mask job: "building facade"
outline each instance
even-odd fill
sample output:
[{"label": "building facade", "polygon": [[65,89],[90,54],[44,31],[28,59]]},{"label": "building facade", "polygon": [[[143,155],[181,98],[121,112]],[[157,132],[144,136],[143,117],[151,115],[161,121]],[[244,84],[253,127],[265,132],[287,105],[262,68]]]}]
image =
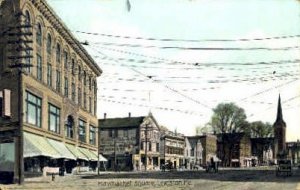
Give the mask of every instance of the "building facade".
[{"label": "building facade", "polygon": [[160,163],[160,128],[156,121],[150,112],[149,116],[135,117],[131,117],[131,113],[127,118],[106,118],[106,114],[104,118],[99,120],[100,134],[100,151],[108,160],[108,164],[107,168],[111,170],[133,170],[137,171],[142,170],[152,170],[159,169]]},{"label": "building facade", "polygon": [[64,167],[69,173],[76,165],[90,165],[92,161],[97,160],[97,152],[98,142],[97,135],[98,121],[96,117],[97,103],[97,83],[96,78],[100,76],[102,71],[83,47],[79,43],[45,0],[4,0],[1,4],[1,12],[0,23],[2,27],[0,47],[0,91],[7,89],[11,91],[11,115],[5,119],[12,123],[16,122],[19,124],[10,128],[1,129],[2,134],[15,130],[17,135],[11,135],[8,142],[13,143],[15,148],[14,175],[15,180],[22,181],[23,169],[27,172],[41,172],[45,166]]},{"label": "building facade", "polygon": [[184,157],[185,143],[185,139],[183,135],[175,132],[173,132],[166,130],[161,130],[161,149],[160,147],[161,163],[164,164],[169,164],[174,168],[179,168],[184,166]]},{"label": "building facade", "polygon": [[214,161],[219,161],[216,154],[217,154],[217,138],[215,135],[207,134],[208,135],[196,136],[191,136],[185,137],[186,141],[185,152],[185,165],[187,169],[193,169],[195,165],[200,166],[202,166],[208,164],[206,163],[211,161],[209,160],[213,157]]}]

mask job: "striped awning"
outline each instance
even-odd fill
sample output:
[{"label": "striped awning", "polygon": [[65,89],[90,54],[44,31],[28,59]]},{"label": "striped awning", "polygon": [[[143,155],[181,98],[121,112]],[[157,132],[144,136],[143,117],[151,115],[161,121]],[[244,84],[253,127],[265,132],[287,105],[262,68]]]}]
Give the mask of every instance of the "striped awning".
[{"label": "striped awning", "polygon": [[78,147],[81,152],[87,157],[89,157],[87,158],[91,161],[97,161],[98,159],[97,155],[96,155],[89,150],[85,148],[79,147]]},{"label": "striped awning", "polygon": [[54,149],[52,145],[49,144],[45,137],[40,136],[33,134],[25,132],[24,133],[24,158],[30,157],[43,156],[54,158],[62,158],[62,156],[58,151]]},{"label": "striped awning", "polygon": [[66,146],[68,149],[76,158],[77,159],[87,160],[87,161],[89,160],[87,156],[85,156],[80,150],[79,152],[79,148],[74,146],[75,145],[66,144]]},{"label": "striped awning", "polygon": [[63,159],[64,158],[74,160],[76,160],[76,158],[69,150],[63,142],[55,141],[57,140],[48,139],[47,140],[53,147],[57,152],[59,152]]}]

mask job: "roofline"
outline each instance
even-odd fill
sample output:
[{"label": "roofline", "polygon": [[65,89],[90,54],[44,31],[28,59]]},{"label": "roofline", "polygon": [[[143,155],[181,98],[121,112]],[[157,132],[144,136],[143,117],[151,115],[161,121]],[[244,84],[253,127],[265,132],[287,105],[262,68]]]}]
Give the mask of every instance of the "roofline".
[{"label": "roofline", "polygon": [[[31,2],[43,15],[44,13],[40,10],[44,8],[43,7],[37,6],[39,2],[42,3],[49,12],[51,16],[55,19],[56,23],[51,20],[51,18],[47,20],[54,26],[58,26],[58,28],[56,31],[61,34],[61,35],[68,43],[72,44],[77,47],[73,47],[74,51],[93,69],[97,76],[99,76],[101,75],[103,71],[101,69],[94,60],[80,43],[74,36],[70,31],[66,25],[56,13],[48,3],[44,0],[31,0]],[[67,36],[65,36],[71,38],[69,39],[65,38],[64,32]],[[47,17],[44,14],[45,18]]]}]

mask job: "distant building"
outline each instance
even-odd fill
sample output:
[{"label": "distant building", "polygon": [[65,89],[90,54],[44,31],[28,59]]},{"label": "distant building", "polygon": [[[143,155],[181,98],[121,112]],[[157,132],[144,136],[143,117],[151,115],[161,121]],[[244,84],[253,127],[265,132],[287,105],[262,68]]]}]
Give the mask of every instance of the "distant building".
[{"label": "distant building", "polygon": [[273,123],[274,132],[275,146],[274,150],[274,154],[276,158],[285,157],[286,153],[286,124],[284,120],[283,119],[281,104],[281,101],[280,94],[278,100],[277,115],[276,120],[274,124]]},{"label": "distant building", "polygon": [[244,133],[226,133],[224,134],[218,134],[217,137],[217,157],[221,159],[221,164],[226,167],[229,166],[238,167],[247,166],[251,166],[251,160],[252,162],[251,153],[251,144],[250,137]]},{"label": "distant building", "polygon": [[216,159],[217,149],[217,137],[214,135],[207,134],[209,135],[195,136],[191,136],[185,137],[186,146],[185,147],[185,165],[187,169],[192,169],[196,165],[205,165],[208,161],[209,163],[211,158],[212,158]]},{"label": "distant building", "polygon": [[162,130],[161,133],[161,148],[160,152],[161,158],[161,163],[164,164],[171,163],[172,167],[177,168],[182,167],[184,164],[184,155],[185,143],[185,139],[183,135],[175,132],[173,132],[166,130]]},{"label": "distant building", "polygon": [[[3,154],[7,155],[14,152],[11,157],[14,167],[12,171],[15,182],[23,182],[24,170],[26,175],[41,175],[45,166],[59,167],[70,173],[75,166],[96,167],[98,145],[96,112],[97,108],[97,85],[96,78],[100,76],[102,71],[91,57],[45,0],[1,0],[0,5],[0,23],[1,27],[0,36],[0,91],[5,92],[11,91],[10,99],[11,104],[5,110],[4,124],[0,123],[0,149],[1,155],[9,146],[9,151]],[[0,173],[4,168],[0,166]]]},{"label": "distant building", "polygon": [[291,159],[293,164],[300,166],[300,142],[299,140],[295,142],[287,142],[286,145],[287,150],[288,158]]},{"label": "distant building", "polygon": [[251,148],[252,156],[255,156],[257,159],[257,164],[260,165],[268,165],[274,162],[274,151],[275,141],[274,137],[267,137],[265,138],[251,138]]},{"label": "distant building", "polygon": [[120,170],[145,170],[145,166],[149,170],[158,169],[160,165],[160,128],[156,121],[150,112],[149,116],[135,117],[131,117],[130,113],[128,117],[122,118],[106,118],[106,114],[104,118],[99,120],[100,134],[100,151],[108,160],[108,169],[113,170],[119,169]]}]

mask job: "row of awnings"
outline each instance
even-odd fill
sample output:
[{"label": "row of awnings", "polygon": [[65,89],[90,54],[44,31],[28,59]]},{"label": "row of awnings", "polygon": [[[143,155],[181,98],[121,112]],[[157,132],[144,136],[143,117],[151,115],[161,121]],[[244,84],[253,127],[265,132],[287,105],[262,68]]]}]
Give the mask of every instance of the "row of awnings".
[{"label": "row of awnings", "polygon": [[96,151],[92,151],[85,148],[79,147],[75,147],[74,145],[68,144],[58,141],[35,135],[30,133],[24,132],[24,158],[40,156],[44,156],[49,157],[56,159],[65,158],[63,159],[75,160],[80,159],[88,161],[97,161],[98,159],[97,153]]}]

